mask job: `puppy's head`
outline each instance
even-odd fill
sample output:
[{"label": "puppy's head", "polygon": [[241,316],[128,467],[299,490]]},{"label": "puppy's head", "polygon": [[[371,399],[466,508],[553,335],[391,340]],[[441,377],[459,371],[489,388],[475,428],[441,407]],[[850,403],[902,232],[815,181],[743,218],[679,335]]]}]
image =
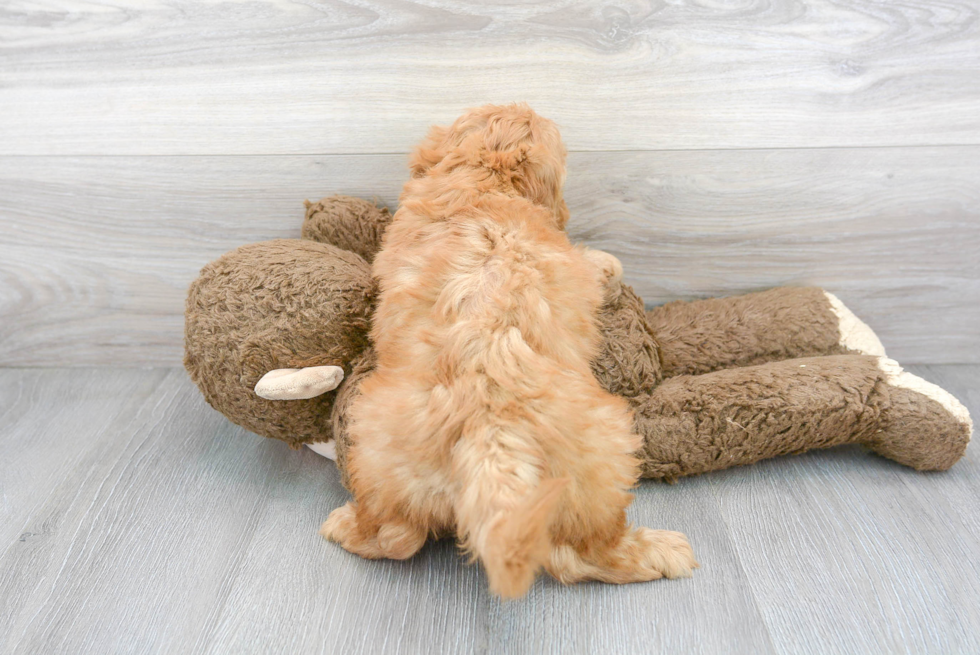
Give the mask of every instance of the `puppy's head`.
[{"label": "puppy's head", "polygon": [[489,105],[467,111],[449,127],[435,126],[412,154],[409,165],[414,178],[433,174],[448,173],[463,167],[471,169],[481,178],[490,178],[496,185],[513,187],[518,193],[536,203],[550,208],[562,228],[568,220],[568,211],[563,198],[566,150],[554,122],[540,116],[524,103],[501,106]]}]

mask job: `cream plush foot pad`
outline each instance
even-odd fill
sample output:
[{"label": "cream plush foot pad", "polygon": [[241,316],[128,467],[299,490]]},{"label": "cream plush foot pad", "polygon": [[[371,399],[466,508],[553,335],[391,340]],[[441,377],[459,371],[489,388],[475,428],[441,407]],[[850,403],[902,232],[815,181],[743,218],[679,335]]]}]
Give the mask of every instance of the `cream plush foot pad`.
[{"label": "cream plush foot pad", "polygon": [[886,354],[883,345],[871,328],[862,321],[852,312],[835,296],[828,292],[824,291],[833,312],[839,320],[840,344],[850,350],[856,351],[862,354],[882,357]]}]

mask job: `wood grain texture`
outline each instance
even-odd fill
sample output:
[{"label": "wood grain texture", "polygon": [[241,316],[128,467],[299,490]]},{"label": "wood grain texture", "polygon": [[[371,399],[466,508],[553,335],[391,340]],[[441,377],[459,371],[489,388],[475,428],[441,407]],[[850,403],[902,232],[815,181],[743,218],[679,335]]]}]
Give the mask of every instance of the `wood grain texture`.
[{"label": "wood grain texture", "polygon": [[[724,516],[776,649],[788,653],[824,652],[963,653],[980,650],[980,611],[975,600],[980,594],[980,539],[970,524],[977,525],[976,482],[980,467],[975,445],[948,473],[917,474],[855,448],[844,448],[793,458],[776,459],[743,469],[726,471],[711,478]],[[908,367],[913,372],[944,386],[967,404],[973,416],[977,416],[980,380],[974,367]]]},{"label": "wood grain texture", "polygon": [[[903,362],[980,362],[980,185],[980,147],[610,153],[572,153],[566,193],[573,217],[569,229],[573,238],[610,251],[623,259],[627,279],[651,306],[671,300],[743,293],[780,285],[821,285],[837,294],[878,332],[892,356]],[[402,155],[352,156],[172,157],[0,157],[0,365],[175,365],[181,360],[183,297],[201,266],[227,251],[252,241],[299,236],[304,200],[338,192],[377,198],[393,207],[406,176]]]},{"label": "wood grain texture", "polygon": [[430,123],[450,120],[467,106],[524,99],[561,124],[572,150],[607,150],[980,144],[980,23],[977,4],[968,0],[908,0],[902,3],[774,0],[730,3],[625,1],[606,4],[562,0],[496,5],[457,0],[410,2],[390,0],[309,3],[278,0],[231,3],[119,0],[111,3],[65,1],[5,3],[0,20],[0,154],[268,154],[406,152]]},{"label": "wood grain texture", "polygon": [[[0,634],[2,652],[184,652],[204,628],[241,545],[251,534],[250,520],[263,505],[255,490],[269,486],[275,460],[255,453],[256,442],[244,439],[222,456],[214,453],[221,441],[201,439],[201,432],[228,436],[236,430],[214,413],[180,411],[184,404],[195,401],[182,371],[127,370],[108,374],[89,371],[3,372],[2,378],[28,390],[20,400],[27,407],[16,432],[4,425],[2,450],[20,455],[13,461],[4,458],[0,474],[5,494],[15,490],[31,502],[11,502],[6,523],[21,534],[3,542],[3,615],[7,626]],[[40,474],[19,477],[26,465]]]},{"label": "wood grain texture", "polygon": [[[139,652],[144,653],[304,652],[587,653],[712,652],[742,653],[975,652],[980,648],[980,569],[975,556],[980,548],[979,461],[973,448],[950,472],[924,475],[851,447],[770,461],[666,485],[644,482],[630,511],[632,521],[687,532],[702,564],[693,579],[622,586],[587,584],[567,588],[541,578],[524,601],[501,603],[490,598],[481,569],[467,565],[449,541],[432,544],[406,563],[365,561],[321,540],[315,530],[330,510],[347,499],[332,463],[311,453],[245,433],[208,408],[181,369],[0,369],[0,618],[0,651],[7,653]],[[980,410],[980,365],[912,368],[962,399],[976,416]]]}]

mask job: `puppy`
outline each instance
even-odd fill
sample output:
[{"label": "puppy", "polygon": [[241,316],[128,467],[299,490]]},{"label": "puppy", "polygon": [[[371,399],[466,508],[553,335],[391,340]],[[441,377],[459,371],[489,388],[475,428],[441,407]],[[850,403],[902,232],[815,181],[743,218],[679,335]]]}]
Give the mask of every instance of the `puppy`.
[{"label": "puppy", "polygon": [[541,566],[563,583],[591,580],[623,583],[689,575],[697,563],[683,534],[628,526],[625,511],[639,472],[633,453],[641,446],[626,402],[600,388],[589,367],[599,341],[596,317],[606,283],[622,275],[618,260],[603,252],[572,247],[563,229],[569,214],[562,197],[566,153],[555,125],[523,105],[486,106],[464,114],[450,128],[434,128],[412,156],[412,174],[372,268],[381,288],[371,335],[378,355],[377,369],[363,382],[351,412],[348,469],[353,501],[331,513],[320,534],[362,557],[404,559],[419,551],[429,535],[456,534],[465,549],[484,564],[492,592],[508,598],[525,595]]}]

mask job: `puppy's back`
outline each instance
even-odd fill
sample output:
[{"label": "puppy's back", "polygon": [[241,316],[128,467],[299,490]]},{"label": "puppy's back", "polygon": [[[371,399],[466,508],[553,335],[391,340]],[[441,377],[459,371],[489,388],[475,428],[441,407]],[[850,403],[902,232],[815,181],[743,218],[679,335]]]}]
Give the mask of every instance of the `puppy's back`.
[{"label": "puppy's back", "polygon": [[[549,527],[566,483],[559,464],[582,446],[581,412],[590,410],[596,384],[588,367],[598,339],[594,313],[602,297],[597,275],[544,210],[521,199],[504,198],[497,204],[486,202],[441,222],[411,215],[396,217],[391,245],[376,260],[384,303],[378,325],[388,364],[402,367],[403,375],[419,375],[421,385],[430,389],[428,425],[459,425],[458,432],[440,433],[452,455],[457,530],[465,545],[484,562],[494,592],[507,596],[523,594],[551,550]],[[421,440],[435,435],[419,434]]]}]

